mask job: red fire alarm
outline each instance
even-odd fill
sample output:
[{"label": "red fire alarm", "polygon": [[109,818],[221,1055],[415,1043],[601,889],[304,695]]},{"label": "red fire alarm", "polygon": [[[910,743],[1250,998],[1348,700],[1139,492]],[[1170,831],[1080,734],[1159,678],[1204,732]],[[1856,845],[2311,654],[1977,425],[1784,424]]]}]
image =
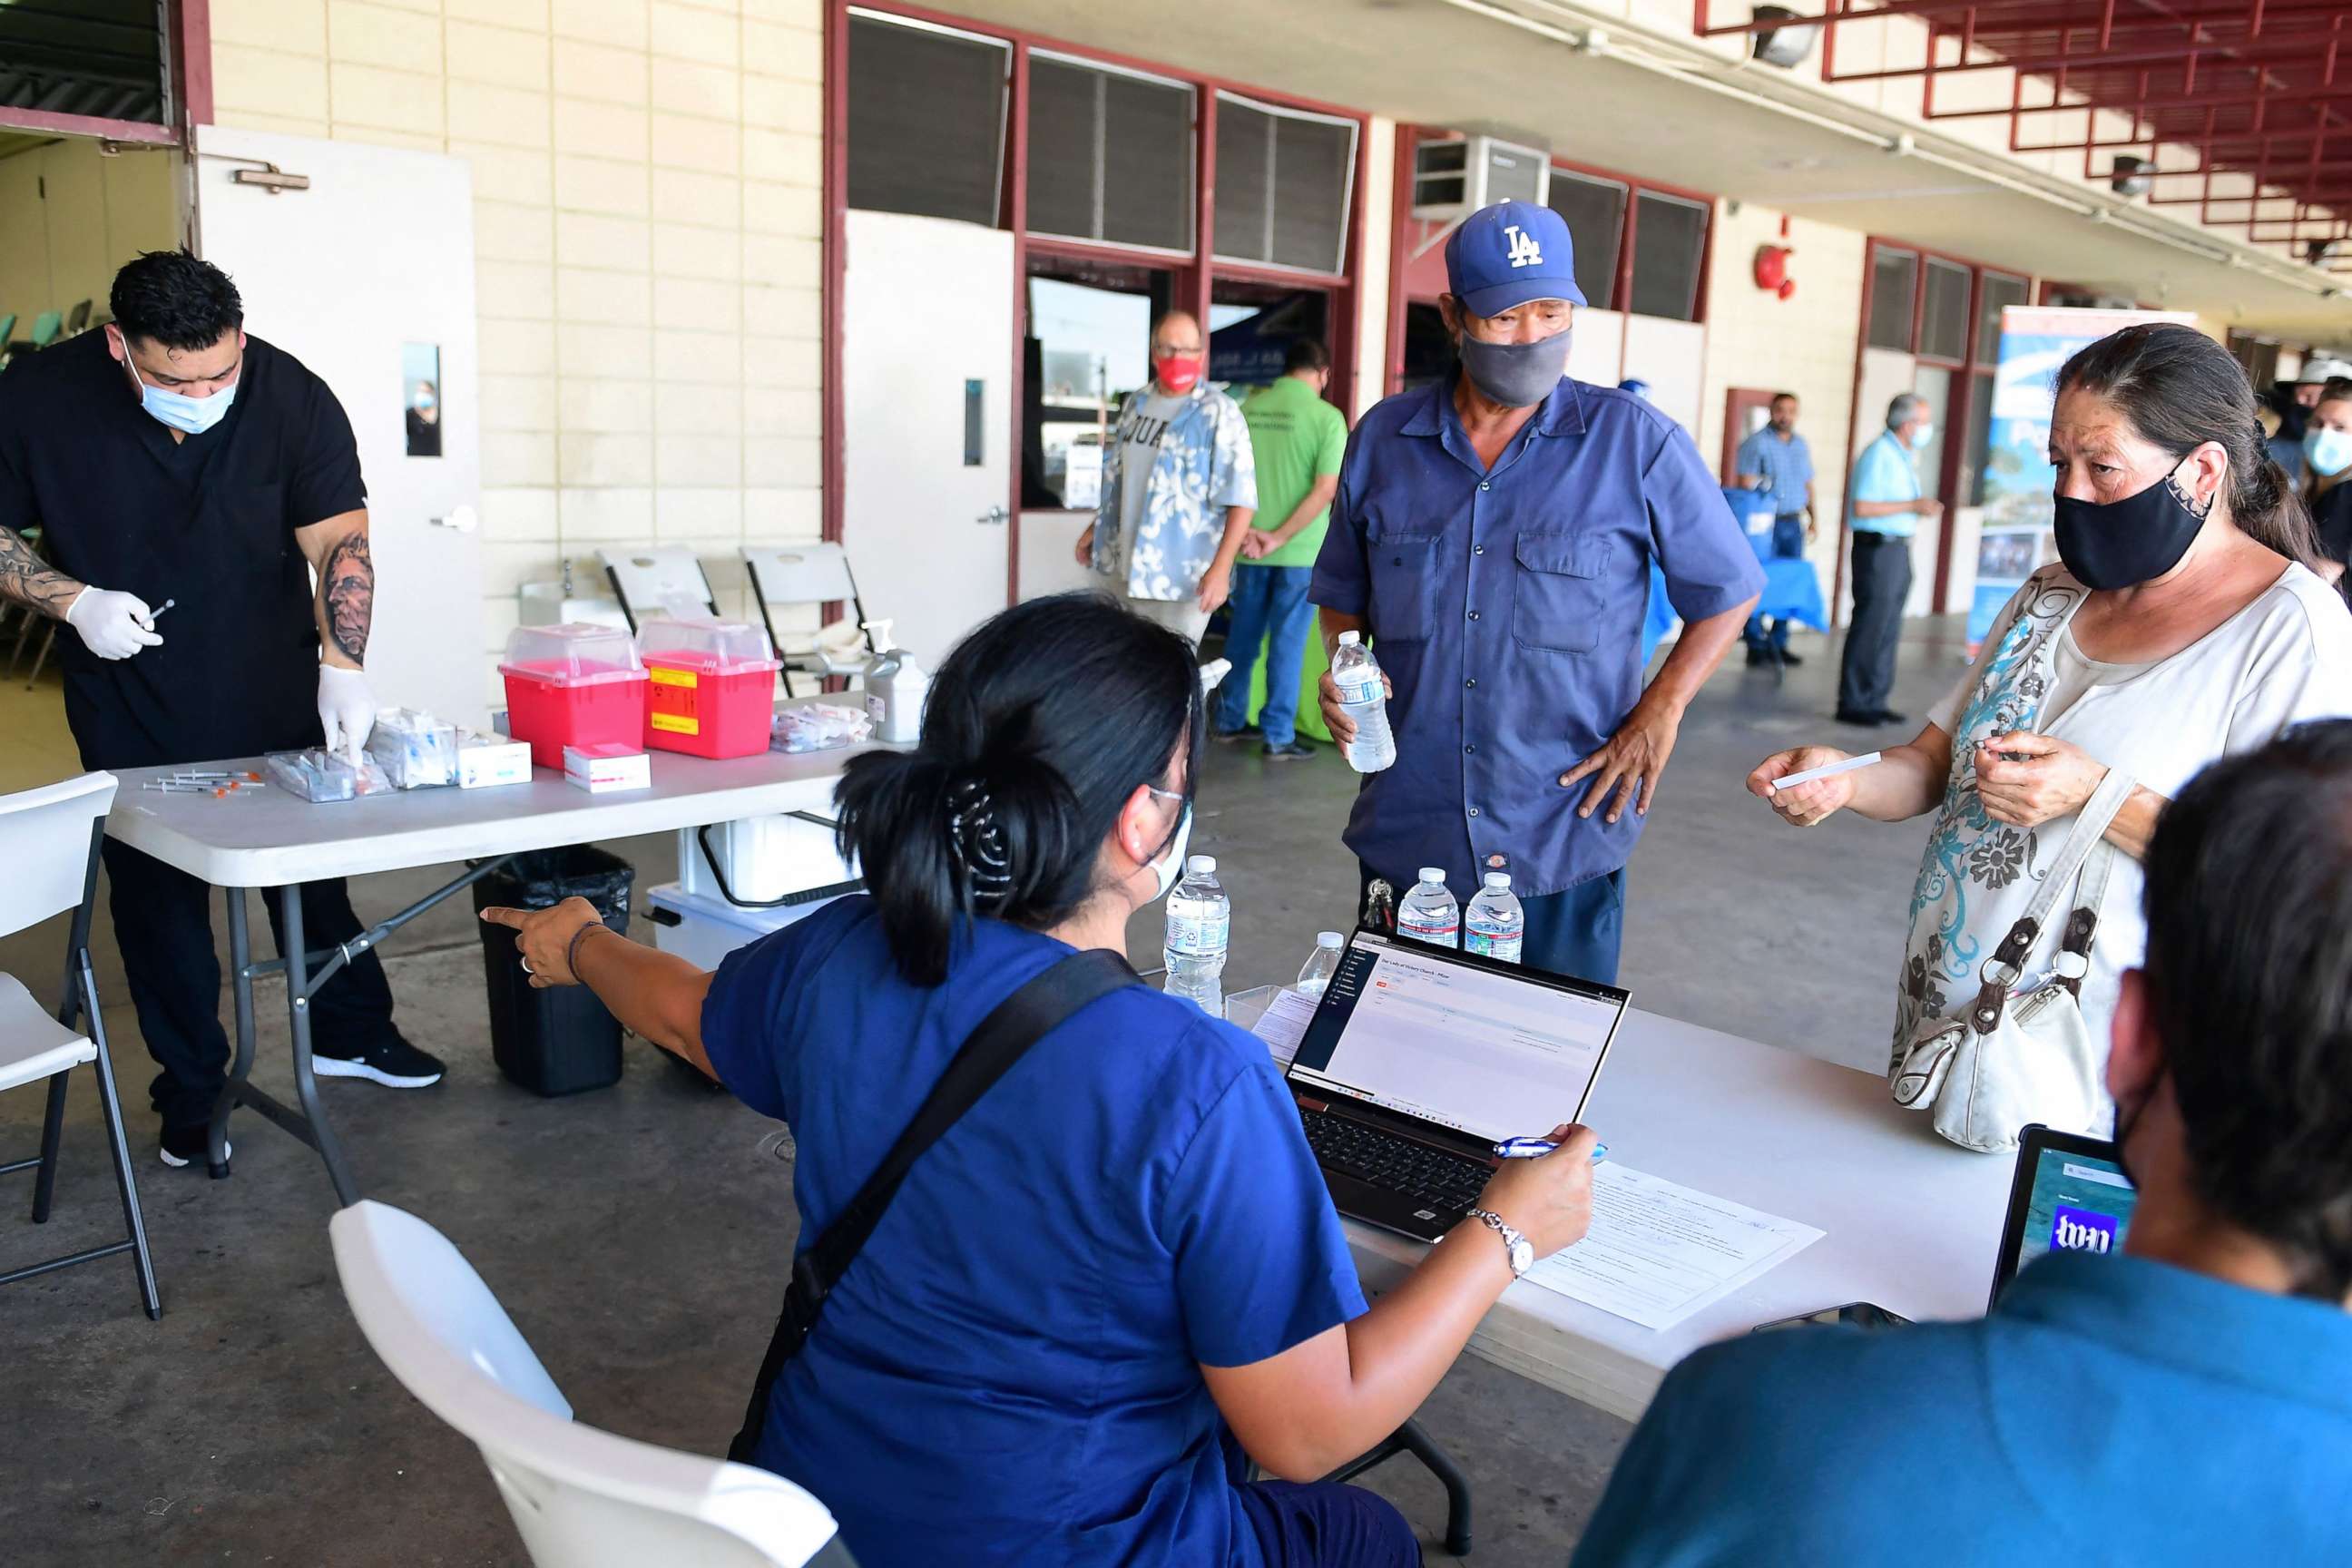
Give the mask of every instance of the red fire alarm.
[{"label": "red fire alarm", "polygon": [[1792,253],[1790,247],[1767,244],[1759,247],[1754,261],[1753,275],[1757,287],[1784,300],[1791,298],[1796,289],[1795,280],[1789,276],[1789,259]]}]

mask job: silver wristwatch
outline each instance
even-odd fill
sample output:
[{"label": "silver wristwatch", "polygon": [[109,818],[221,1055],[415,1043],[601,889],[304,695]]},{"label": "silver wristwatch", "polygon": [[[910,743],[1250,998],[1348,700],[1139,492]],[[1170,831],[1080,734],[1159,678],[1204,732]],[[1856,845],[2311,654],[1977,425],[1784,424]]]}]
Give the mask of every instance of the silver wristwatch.
[{"label": "silver wristwatch", "polygon": [[1493,1212],[1483,1208],[1474,1208],[1468,1211],[1468,1216],[1478,1220],[1499,1236],[1506,1247],[1508,1264],[1515,1277],[1523,1276],[1536,1260],[1532,1246],[1520,1232]]}]

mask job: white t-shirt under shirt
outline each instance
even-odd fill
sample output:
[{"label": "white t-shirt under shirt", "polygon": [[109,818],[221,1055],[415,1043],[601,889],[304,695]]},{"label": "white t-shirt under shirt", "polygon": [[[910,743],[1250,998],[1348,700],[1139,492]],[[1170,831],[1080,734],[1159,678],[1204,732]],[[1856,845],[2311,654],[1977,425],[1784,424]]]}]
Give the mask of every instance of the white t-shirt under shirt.
[{"label": "white t-shirt under shirt", "polygon": [[[2341,598],[2309,570],[2294,564],[2252,602],[2186,649],[2146,665],[2103,664],[2084,658],[2068,632],[2053,639],[2045,691],[2030,728],[2068,742],[2168,799],[2177,795],[2197,772],[2223,755],[2257,749],[2294,722],[2352,715],[2352,617]],[[1927,716],[1954,740],[1954,787],[1935,821],[1916,890],[1895,1044],[1898,1054],[1918,1017],[1956,1016],[1976,991],[1978,966],[2027,910],[2046,867],[2074,827],[2071,816],[2024,832],[1986,822],[1976,798],[1970,748],[1991,716],[1979,710],[1980,663]],[[2141,962],[2146,942],[2140,863],[2120,853],[2114,858],[2082,1003],[2095,1037],[2103,1037],[2123,971]],[[1986,660],[1995,659],[2025,607],[2085,591],[2062,567],[2044,567],[2011,599],[1985,642]],[[2046,973],[2066,922],[2053,918],[2025,967],[2029,979]]]},{"label": "white t-shirt under shirt", "polygon": [[1118,426],[1115,443],[1120,486],[1119,535],[1109,574],[1116,579],[1125,578],[1128,563],[1146,510],[1150,475],[1168,426],[1188,398],[1151,390],[1138,401]]}]

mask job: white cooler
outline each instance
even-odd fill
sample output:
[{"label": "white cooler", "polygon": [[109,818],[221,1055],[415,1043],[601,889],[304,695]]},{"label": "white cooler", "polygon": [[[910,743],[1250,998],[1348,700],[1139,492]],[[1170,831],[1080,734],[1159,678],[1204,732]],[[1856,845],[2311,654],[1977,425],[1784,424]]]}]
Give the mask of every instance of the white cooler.
[{"label": "white cooler", "polygon": [[691,892],[677,882],[652,887],[645,891],[641,913],[653,924],[656,950],[677,954],[703,970],[715,971],[728,953],[799,921],[835,900],[829,897],[774,909],[748,909],[735,906],[717,895]]},{"label": "white cooler", "polygon": [[787,813],[713,825],[706,828],[681,830],[678,848],[679,885],[685,891],[728,903],[756,907],[814,889],[836,887],[856,881],[857,870],[838,853],[832,826],[810,814]]}]

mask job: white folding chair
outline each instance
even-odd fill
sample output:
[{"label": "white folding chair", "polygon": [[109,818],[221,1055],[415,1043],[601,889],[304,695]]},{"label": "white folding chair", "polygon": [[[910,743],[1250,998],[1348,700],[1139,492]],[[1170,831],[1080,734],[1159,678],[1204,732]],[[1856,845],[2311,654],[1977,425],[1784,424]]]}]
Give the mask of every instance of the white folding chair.
[{"label": "white folding chair", "polygon": [[677,618],[718,615],[717,597],[697,552],[684,545],[600,548],[598,554],[633,632],[647,618]]},{"label": "white folding chair", "polygon": [[[740,553],[771,640],[783,664],[785,695],[792,696],[791,675],[794,671],[819,676],[855,675],[865,668],[864,658],[876,652],[871,633],[862,631],[866,617],[845,551],[838,542],[823,544],[743,546]],[[779,608],[845,602],[851,608],[853,624],[861,628],[860,657],[854,663],[834,656],[814,638],[796,647],[776,623]]]},{"label": "white folding chair", "polygon": [[128,1233],[122,1240],[0,1274],[1,1285],[128,1251],[132,1254],[142,1306],[151,1320],[160,1317],[160,1304],[88,949],[100,841],[118,784],[110,774],[97,773],[0,798],[0,937],[11,934],[63,911],[73,910],[62,998],[54,1016],[44,1010],[19,979],[0,972],[0,1091],[47,1079],[48,1091],[39,1155],[0,1165],[0,1174],[37,1168],[31,1218],[45,1224],[51,1207],[69,1069],[89,1062],[96,1078]]},{"label": "white folding chair", "polygon": [[533,1562],[541,1568],[639,1568],[645,1564],[690,1563],[709,1568],[854,1568],[828,1510],[801,1488],[759,1468],[662,1448],[575,1424],[570,1405],[478,1274],[446,1237],[411,1213],[363,1200],[335,1214],[330,1226],[335,1261],[348,1302],[372,1348],[408,1392],[480,1449]]}]

